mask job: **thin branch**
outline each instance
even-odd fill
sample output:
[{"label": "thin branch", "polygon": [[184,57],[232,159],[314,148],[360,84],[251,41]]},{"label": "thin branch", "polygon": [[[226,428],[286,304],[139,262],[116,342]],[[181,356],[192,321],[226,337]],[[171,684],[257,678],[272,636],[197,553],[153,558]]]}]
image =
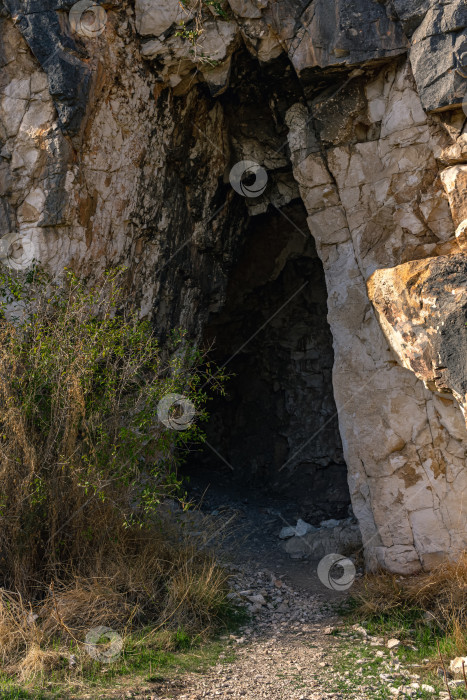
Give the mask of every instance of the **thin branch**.
[{"label": "thin branch", "polygon": [[443,669],[444,677],[445,682],[449,697],[450,700],[452,700],[452,697],[450,689],[448,682],[447,674],[443,658],[441,652],[438,638],[437,640],[437,644],[439,655]]}]

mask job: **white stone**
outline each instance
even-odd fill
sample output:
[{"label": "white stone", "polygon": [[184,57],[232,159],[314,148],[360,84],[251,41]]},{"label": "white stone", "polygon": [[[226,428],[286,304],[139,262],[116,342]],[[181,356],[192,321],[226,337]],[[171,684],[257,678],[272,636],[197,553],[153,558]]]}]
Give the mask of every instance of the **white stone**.
[{"label": "white stone", "polygon": [[283,528],[282,528],[280,532],[279,537],[281,539],[287,539],[291,537],[295,536],[296,532],[295,531],[295,527],[291,526],[287,526]]},{"label": "white stone", "polygon": [[136,0],[135,5],[135,20],[137,32],[144,36],[150,35],[159,36],[172,26],[176,22],[189,19],[190,15],[184,11],[179,0]]},{"label": "white stone", "polygon": [[314,531],[316,528],[314,528],[311,524],[307,523],[301,519],[298,519],[297,524],[295,528],[295,532],[296,536],[301,537],[302,537],[310,532]]},{"label": "white stone", "polygon": [[467,657],[457,657],[450,661],[450,663],[449,667],[451,672],[456,673],[462,673],[463,663],[467,672]]},{"label": "white stone", "polygon": [[320,522],[320,527],[329,528],[333,528],[339,525],[340,523],[341,522],[335,519],[329,519],[324,521]]},{"label": "white stone", "polygon": [[464,219],[459,225],[456,230],[455,235],[458,243],[461,250],[466,251],[467,249],[467,219]]},{"label": "white stone", "polygon": [[14,79],[9,83],[5,87],[2,91],[4,95],[14,99],[28,100],[30,96],[30,78],[24,78],[22,79]]},{"label": "white stone", "polygon": [[392,649],[396,648],[400,646],[400,640],[399,640],[395,638],[391,638],[393,639],[389,639],[386,645],[386,646],[388,649]]}]

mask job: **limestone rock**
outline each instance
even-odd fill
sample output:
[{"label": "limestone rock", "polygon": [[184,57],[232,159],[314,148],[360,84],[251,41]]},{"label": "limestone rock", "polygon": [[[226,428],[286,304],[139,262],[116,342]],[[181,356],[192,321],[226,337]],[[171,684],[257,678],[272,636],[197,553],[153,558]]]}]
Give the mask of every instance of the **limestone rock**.
[{"label": "limestone rock", "polygon": [[351,4],[344,0],[337,0],[333,3],[322,0],[313,0],[300,18],[301,25],[290,45],[289,53],[294,66],[299,73],[309,68],[316,67],[324,68],[332,65],[360,63],[378,58],[399,55],[405,52],[407,43],[398,24],[389,15],[384,5],[363,0],[357,0]]},{"label": "limestone rock", "polygon": [[464,666],[467,668],[467,657],[457,657],[450,661],[450,663],[449,667],[451,672],[457,674],[461,674]]},{"label": "limestone rock", "polygon": [[162,34],[174,24],[183,20],[187,22],[190,18],[190,13],[184,10],[178,0],[136,0],[135,5],[135,22],[138,33],[144,36],[148,35],[159,36]]},{"label": "limestone rock", "polygon": [[467,252],[467,219],[464,219],[459,225],[456,230],[456,238],[459,246],[463,252]]},{"label": "limestone rock", "polygon": [[[455,104],[461,105],[466,91],[465,80],[463,73],[462,58],[467,48],[465,33],[467,25],[467,8],[463,0],[453,0],[445,4],[429,3],[420,3],[419,10],[425,9],[424,18],[413,34],[410,51],[410,58],[417,86],[424,108],[429,111],[439,110]],[[417,11],[416,17],[420,17]]]},{"label": "limestone rock", "polygon": [[441,178],[448,197],[455,225],[460,225],[467,217],[467,165],[456,165],[442,171]]},{"label": "limestone rock", "polygon": [[243,18],[256,19],[260,18],[262,14],[261,10],[267,6],[267,0],[246,0],[229,0],[229,4],[236,15]]},{"label": "limestone rock", "polygon": [[[242,419],[250,431],[251,460],[271,479],[287,477],[287,487],[323,477],[329,495],[343,475],[345,457],[349,489],[368,566],[406,573],[430,568],[466,549],[467,431],[460,407],[466,403],[466,302],[467,138],[464,126],[466,4],[458,0],[440,3],[429,0],[316,0],[308,1],[230,0],[222,18],[207,10],[198,47],[176,35],[179,2],[139,0],[134,8],[107,1],[105,31],[94,37],[77,34],[69,17],[69,3],[7,0],[0,20],[2,72],[0,84],[0,233],[38,249],[43,264],[53,272],[71,264],[76,272],[97,277],[104,268],[118,264],[128,267],[128,288],[142,315],[152,318],[162,343],[172,327],[184,327],[195,341],[202,341],[215,312],[232,313],[227,301],[235,270],[248,268],[261,285],[241,293],[264,310],[263,290],[284,284],[271,314],[252,323],[251,336],[266,323],[278,335],[260,347],[275,378],[267,385],[255,374],[255,392],[267,399],[268,420],[241,404]],[[255,160],[267,173],[267,188],[258,198],[244,198],[228,185],[231,166],[244,160]],[[307,540],[314,555],[340,549],[346,536],[338,527],[291,537],[284,545],[299,555]],[[293,305],[275,314],[288,299],[301,299],[300,309],[318,308],[329,353],[310,341],[310,326]],[[269,235],[260,255],[245,262],[241,257],[251,236],[252,221],[262,221]],[[292,287],[305,266],[311,280],[319,266],[324,293]],[[265,436],[265,451],[280,462],[276,471],[260,463],[258,435]],[[288,226],[286,242],[278,247],[276,229]],[[231,315],[228,322],[240,327],[244,319]],[[350,525],[352,543],[358,539],[357,525]],[[283,224],[271,226],[271,210]],[[300,209],[300,226],[289,213]],[[293,332],[285,332],[284,318],[293,324]]]},{"label": "limestone rock", "polygon": [[399,640],[395,638],[391,638],[393,639],[389,639],[386,645],[387,648],[389,649],[393,649],[399,647],[401,643],[400,640]]},{"label": "limestone rock", "polygon": [[285,541],[281,546],[292,557],[299,555],[309,557],[313,559],[320,559],[328,554],[336,552],[356,552],[361,546],[361,534],[358,525],[354,524],[349,526],[340,526],[333,528],[328,528],[309,533],[301,537],[295,536]]},{"label": "limestone rock", "polygon": [[407,263],[394,268],[375,271],[368,284],[369,295],[376,308],[387,338],[404,366],[412,370],[430,388],[443,394],[447,392],[453,394],[465,412],[467,405],[467,330],[467,257],[463,253]]},{"label": "limestone rock", "polygon": [[296,531],[295,527],[291,526],[287,526],[283,528],[282,528],[279,534],[279,538],[282,539],[287,539],[296,535]]}]

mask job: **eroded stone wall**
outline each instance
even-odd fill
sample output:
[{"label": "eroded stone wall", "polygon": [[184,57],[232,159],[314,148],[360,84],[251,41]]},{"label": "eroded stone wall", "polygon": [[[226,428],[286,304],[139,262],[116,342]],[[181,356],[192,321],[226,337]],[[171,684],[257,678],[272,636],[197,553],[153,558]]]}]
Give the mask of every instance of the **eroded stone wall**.
[{"label": "eroded stone wall", "polygon": [[[172,326],[184,325],[194,338],[202,338],[209,316],[223,309],[228,284],[244,244],[249,218],[302,200],[325,274],[334,354],[333,386],[353,506],[361,527],[368,564],[406,572],[429,566],[465,548],[466,430],[462,409],[466,388],[465,288],[467,134],[465,124],[467,6],[459,0],[323,1],[228,0],[224,16],[206,15],[201,46],[194,50],[177,32],[179,0],[147,0],[104,6],[105,22],[93,36],[69,20],[73,3],[5,0],[0,18],[2,71],[0,81],[0,218],[3,260],[21,263],[34,256],[55,272],[70,264],[77,272],[98,275],[108,264],[126,264],[128,295],[136,300],[143,315],[151,315],[162,339]],[[257,161],[267,172],[268,186],[262,197],[246,200],[229,185],[229,171],[240,159]],[[303,424],[293,433],[299,440]]]},{"label": "eroded stone wall", "polygon": [[[327,104],[318,122],[313,122],[306,107],[296,104],[288,113],[294,170],[309,217],[308,221],[324,265],[328,288],[329,317],[335,348],[334,384],[354,510],[359,520],[368,559],[393,570],[408,571],[433,564],[445,556],[462,548],[465,542],[465,508],[463,494],[467,486],[465,454],[467,433],[459,406],[452,393],[431,391],[412,373],[399,364],[397,356],[386,339],[367,293],[367,283],[374,272],[393,268],[392,274],[405,286],[399,270],[406,262],[458,251],[453,220],[443,187],[437,158],[453,136],[461,131],[464,119],[454,113],[448,116],[448,129],[444,128],[442,119],[426,116],[417,93],[409,63],[403,61],[374,73],[371,80],[356,78],[356,84],[343,99],[349,109],[339,120],[332,117],[339,104]],[[315,147],[304,151],[301,147],[311,129],[316,139]],[[453,349],[465,366],[465,352],[460,345]],[[398,298],[394,303],[393,316],[399,315]],[[355,123],[366,127],[357,134]]]}]

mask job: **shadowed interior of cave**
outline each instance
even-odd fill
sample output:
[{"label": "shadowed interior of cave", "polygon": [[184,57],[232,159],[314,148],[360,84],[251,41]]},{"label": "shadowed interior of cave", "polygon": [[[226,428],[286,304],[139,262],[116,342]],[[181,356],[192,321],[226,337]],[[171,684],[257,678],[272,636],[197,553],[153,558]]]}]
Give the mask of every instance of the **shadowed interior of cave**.
[{"label": "shadowed interior of cave", "polygon": [[216,396],[209,404],[210,419],[206,427],[207,443],[203,450],[191,455],[184,473],[215,483],[221,480],[240,485],[243,494],[265,494],[277,496],[294,504],[297,515],[315,524],[328,517],[347,518],[350,499],[332,385],[333,350],[331,333],[327,320],[326,287],[322,265],[306,223],[306,213],[301,201],[295,201],[279,211],[271,207],[268,212],[251,218],[245,234],[243,249],[229,279],[225,303],[219,311],[211,314],[205,337],[206,345],[213,344],[211,357],[231,375],[226,387],[227,397]]}]

